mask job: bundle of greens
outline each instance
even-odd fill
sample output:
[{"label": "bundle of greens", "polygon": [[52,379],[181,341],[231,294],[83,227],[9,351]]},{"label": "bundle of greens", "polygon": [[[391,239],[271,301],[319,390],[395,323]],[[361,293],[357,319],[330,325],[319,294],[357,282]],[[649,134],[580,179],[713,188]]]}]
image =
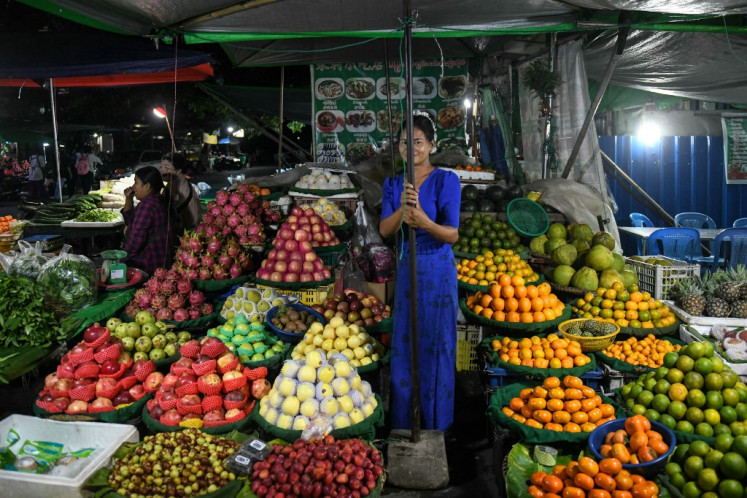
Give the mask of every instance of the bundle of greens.
[{"label": "bundle of greens", "polygon": [[78,215],[73,221],[80,222],[110,222],[115,220],[120,216],[117,212],[107,209],[96,208],[92,210],[84,212]]},{"label": "bundle of greens", "polygon": [[60,314],[67,315],[96,302],[98,287],[96,268],[91,260],[85,256],[68,253],[70,246],[65,245],[59,255],[51,259],[41,268],[37,281],[43,288],[46,304]]},{"label": "bundle of greens", "polygon": [[5,347],[46,346],[53,342],[64,340],[66,332],[55,315],[44,303],[44,293],[41,286],[35,282],[24,277],[15,277],[0,272],[0,328],[3,332],[0,336],[0,345]]}]

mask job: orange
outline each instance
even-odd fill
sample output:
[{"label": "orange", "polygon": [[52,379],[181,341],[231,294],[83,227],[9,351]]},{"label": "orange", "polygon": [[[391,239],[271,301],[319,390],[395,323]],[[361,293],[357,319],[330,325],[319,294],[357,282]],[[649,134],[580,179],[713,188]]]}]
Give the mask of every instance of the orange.
[{"label": "orange", "polygon": [[525,425],[538,429],[542,429],[544,428],[543,424],[537,421],[532,418],[527,418]]},{"label": "orange", "polygon": [[539,422],[546,424],[552,421],[552,415],[550,411],[542,409],[533,411],[533,418]]},{"label": "orange", "polygon": [[[577,377],[569,375],[564,377],[562,381],[564,385],[568,388],[576,388],[580,389],[584,385],[582,380]],[[571,344],[575,343],[575,341],[571,341]]]},{"label": "orange", "polygon": [[582,425],[588,422],[588,414],[585,412],[581,411],[577,411],[572,414],[572,421],[577,424]]},{"label": "orange", "polygon": [[571,420],[571,415],[565,411],[561,410],[559,411],[555,411],[552,415],[553,421],[559,424],[568,424]]},{"label": "orange", "polygon": [[487,307],[482,310],[481,315],[482,316],[486,318],[491,319],[494,313],[492,309],[488,307]]},{"label": "orange", "polygon": [[542,479],[542,486],[543,490],[549,493],[559,493],[563,487],[563,483],[561,479],[555,475],[549,474]]},{"label": "orange", "polygon": [[610,474],[600,472],[595,476],[594,480],[597,487],[602,489],[610,493],[616,489],[616,484],[614,479]]},{"label": "orange", "polygon": [[609,404],[604,403],[599,406],[602,414],[602,417],[607,418],[615,415],[615,411],[613,406]]},{"label": "orange", "polygon": [[592,410],[588,412],[589,422],[594,423],[598,422],[602,417],[602,414],[600,409],[595,407]]},{"label": "orange", "polygon": [[531,397],[533,390],[532,388],[525,388],[520,391],[519,396],[522,400],[527,400]]},{"label": "orange", "polygon": [[545,494],[543,490],[539,487],[535,485],[530,485],[527,489],[528,494],[533,498],[543,498]]},{"label": "orange", "polygon": [[607,490],[596,488],[595,488],[588,493],[588,498],[611,498],[611,494]]},{"label": "orange", "polygon": [[579,467],[579,471],[593,477],[599,472],[599,467],[597,462],[593,458],[587,457],[581,457],[578,461]]},{"label": "orange", "polygon": [[528,312],[522,312],[520,315],[520,321],[523,323],[533,323],[533,317],[532,313]]},{"label": "orange", "polygon": [[551,288],[550,284],[547,282],[543,282],[537,286],[539,296],[546,296],[550,294],[552,289]]},{"label": "orange", "polygon": [[578,433],[582,432],[581,431],[580,426],[577,424],[573,422],[568,422],[564,427],[565,432]]},{"label": "orange", "polygon": [[561,401],[565,399],[565,392],[562,388],[558,387],[555,387],[550,389],[548,394],[550,398],[561,400]]},{"label": "orange", "polygon": [[545,409],[546,407],[546,403],[545,399],[533,397],[529,401],[528,405],[527,405],[532,411]]},{"label": "orange", "polygon": [[495,284],[491,284],[488,288],[488,292],[494,299],[500,297],[501,289],[500,285]]},{"label": "orange", "polygon": [[526,297],[527,293],[527,289],[524,285],[514,286],[514,292],[516,297],[518,298],[522,298]]},{"label": "orange", "polygon": [[[594,478],[582,471],[574,477],[573,481],[576,486],[587,491],[591,491],[594,487]],[[581,465],[579,462],[579,468]]]},{"label": "orange", "polygon": [[562,498],[585,498],[586,495],[584,490],[580,488],[573,486],[566,486],[563,490]]},{"label": "orange", "polygon": [[514,399],[513,397],[509,403],[509,406],[512,410],[517,411],[521,410],[521,409],[525,404],[523,400],[519,398],[515,397]]},{"label": "orange", "polygon": [[541,398],[546,399],[548,396],[549,391],[543,387],[541,386],[536,386],[533,390],[533,397]]},{"label": "orange", "polygon": [[573,414],[577,412],[582,409],[581,408],[582,406],[580,401],[576,400],[569,400],[564,403],[564,409],[570,413]]},{"label": "orange", "polygon": [[509,285],[502,287],[501,294],[503,298],[513,298],[515,293],[515,291],[513,287]]},{"label": "orange", "polygon": [[605,458],[599,462],[599,466],[600,472],[610,475],[617,475],[622,469],[622,465],[620,461],[616,459],[612,458]]},{"label": "orange", "polygon": [[510,322],[516,323],[520,322],[520,314],[515,311],[508,311],[510,312],[506,314],[507,321]]},{"label": "orange", "polygon": [[519,307],[519,302],[514,298],[510,296],[507,296],[505,300],[505,310],[512,311],[516,311]]},{"label": "orange", "polygon": [[492,301],[490,302],[490,306],[493,311],[503,311],[505,307],[505,302],[502,298],[498,297],[493,297]]},{"label": "orange", "polygon": [[551,422],[546,424],[545,423],[544,429],[546,430],[550,430],[558,432],[562,432],[563,430],[563,426],[557,423]]},{"label": "orange", "polygon": [[549,390],[550,389],[558,387],[560,384],[560,380],[558,377],[552,376],[544,379],[543,383],[543,387]]},{"label": "orange", "polygon": [[511,278],[508,274],[502,273],[498,278],[498,284],[502,287],[509,286],[511,283]]},{"label": "orange", "polygon": [[583,411],[588,412],[592,410],[596,406],[593,401],[594,400],[586,398],[588,399],[583,399],[581,400],[582,408]]},{"label": "orange", "polygon": [[571,388],[567,388],[565,391],[565,398],[569,400],[581,400],[583,397],[583,395],[579,389]]},{"label": "orange", "polygon": [[484,308],[488,308],[493,298],[490,294],[483,294],[480,299],[479,301],[480,305]]},{"label": "orange", "polygon": [[514,287],[523,286],[524,286],[525,282],[525,280],[520,276],[516,275],[511,278],[511,283]]},{"label": "orange", "polygon": [[[580,425],[582,432],[590,432],[594,431],[597,427],[597,425],[593,423],[588,422]],[[584,412],[579,412],[582,413]]]},{"label": "orange", "polygon": [[564,404],[562,400],[560,399],[552,399],[552,398],[546,402],[546,409],[552,412],[556,412],[562,410]]},{"label": "orange", "polygon": [[589,387],[590,386],[581,385],[580,389],[585,398],[591,398],[595,396],[596,394],[593,388]]}]

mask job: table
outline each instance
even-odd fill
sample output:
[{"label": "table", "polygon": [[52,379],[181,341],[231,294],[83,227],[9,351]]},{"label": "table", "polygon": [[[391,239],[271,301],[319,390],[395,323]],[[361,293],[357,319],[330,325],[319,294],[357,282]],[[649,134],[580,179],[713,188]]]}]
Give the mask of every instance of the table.
[{"label": "table", "polygon": [[[647,240],[654,231],[664,228],[672,228],[670,227],[636,227],[618,226],[618,230],[642,239]],[[708,229],[702,228],[700,229],[695,229],[699,232],[701,241],[712,241],[723,229]]]},{"label": "table", "polygon": [[[87,254],[92,255],[98,253],[100,249],[115,248],[120,248],[123,237],[125,224],[121,224],[113,227],[63,227],[60,225],[25,225],[23,233],[24,237],[35,235],[60,235],[67,242],[83,240],[84,247],[78,248]],[[100,248],[95,241],[96,236],[102,238],[105,243]]]}]

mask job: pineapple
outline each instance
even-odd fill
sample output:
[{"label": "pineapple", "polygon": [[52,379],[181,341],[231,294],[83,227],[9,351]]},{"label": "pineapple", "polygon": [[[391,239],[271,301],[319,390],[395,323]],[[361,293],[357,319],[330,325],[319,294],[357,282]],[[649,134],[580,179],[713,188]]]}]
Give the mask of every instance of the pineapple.
[{"label": "pineapple", "polygon": [[715,296],[724,300],[732,304],[740,298],[740,285],[736,282],[735,277],[732,271],[718,270],[713,274],[712,279],[716,284],[714,292]]},{"label": "pineapple", "polygon": [[738,297],[734,302],[732,306],[732,317],[742,319],[747,317],[747,268],[743,265],[738,265],[730,271],[731,276],[733,280],[738,287]]},{"label": "pineapple", "polygon": [[691,279],[682,279],[677,282],[673,290],[676,297],[675,299],[678,305],[686,312],[691,315],[702,315],[706,304],[706,300],[703,295],[702,283],[699,277],[695,277]]},{"label": "pineapple", "polygon": [[722,284],[723,277],[718,271],[711,276],[707,274],[703,280],[706,298],[705,313],[706,316],[715,317],[728,317],[731,311],[729,304],[726,300],[721,297],[721,294],[716,295],[716,291]]}]

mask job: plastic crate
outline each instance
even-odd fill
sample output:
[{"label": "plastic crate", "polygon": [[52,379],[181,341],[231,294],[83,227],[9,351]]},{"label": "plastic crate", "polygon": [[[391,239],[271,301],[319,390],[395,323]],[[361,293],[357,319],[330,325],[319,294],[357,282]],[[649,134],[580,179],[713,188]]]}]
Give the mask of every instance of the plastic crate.
[{"label": "plastic crate", "polygon": [[479,371],[477,348],[482,339],[482,327],[473,325],[457,325],[456,371]]},{"label": "plastic crate", "polygon": [[[276,293],[282,296],[291,296],[296,298],[300,303],[308,306],[315,305],[321,305],[327,297],[333,295],[334,291],[334,283],[326,286],[322,286],[314,289],[303,289],[295,290],[272,288]],[[257,289],[264,289],[271,288],[271,286],[257,285]]]},{"label": "plastic crate", "polygon": [[671,262],[673,266],[665,266],[657,265],[635,260],[630,258],[626,258],[626,263],[632,266],[635,270],[639,279],[639,290],[649,292],[656,299],[670,299],[669,295],[671,288],[675,285],[678,280],[685,278],[692,278],[700,275],[700,264],[689,264],[683,261],[659,255],[655,258],[666,260]]},{"label": "plastic crate", "polygon": [[[358,201],[362,199],[363,192],[362,190],[357,193],[342,194],[326,196],[326,199],[332,201],[341,209],[346,209],[354,214]],[[299,206],[307,203],[314,204],[322,197],[314,195],[308,194],[290,193],[295,205]]]},{"label": "plastic crate", "polygon": [[642,373],[621,372],[616,370],[605,364],[601,364],[605,381],[603,385],[604,392],[608,394],[613,392],[613,390],[618,389],[625,385],[638,379]]},{"label": "plastic crate", "polygon": [[[489,388],[496,388],[503,387],[518,382],[532,380],[529,375],[512,372],[500,367],[496,367],[486,366],[484,370],[486,381]],[[604,373],[599,367],[598,369],[590,371],[580,376],[586,386],[598,389],[603,379]],[[539,377],[533,380],[541,381],[545,377]]]}]

